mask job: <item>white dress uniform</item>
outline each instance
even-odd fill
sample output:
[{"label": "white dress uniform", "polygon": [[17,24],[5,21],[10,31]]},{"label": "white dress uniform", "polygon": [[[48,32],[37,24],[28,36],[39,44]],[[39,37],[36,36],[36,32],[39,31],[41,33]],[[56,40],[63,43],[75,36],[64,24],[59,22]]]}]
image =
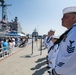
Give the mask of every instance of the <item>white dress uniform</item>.
[{"label": "white dress uniform", "polygon": [[[45,39],[45,44],[47,47],[47,49],[48,51],[53,44],[52,40],[51,42],[52,36],[50,36],[48,40],[48,35]],[[48,66],[51,67],[50,60],[51,55],[52,57],[53,50],[49,52],[48,55],[48,62],[49,62]]]},{"label": "white dress uniform", "polygon": [[44,46],[47,47],[46,45],[47,41],[46,43],[47,37],[48,36],[45,37],[43,43],[44,41]]},{"label": "white dress uniform", "polygon": [[52,56],[50,58],[50,62],[52,62],[52,69],[56,68],[55,67],[55,63],[56,59],[59,49],[58,50],[58,45],[57,45],[50,51],[53,51]]},{"label": "white dress uniform", "polygon": [[52,40],[51,42],[52,36],[49,36],[49,40],[47,35],[45,42],[46,45],[48,50],[49,50],[49,49],[53,44]]},{"label": "white dress uniform", "polygon": [[69,32],[66,37],[64,37],[59,46],[59,50],[57,56],[55,64],[55,70],[57,74],[64,75],[76,75],[76,22],[73,26],[73,27]]}]

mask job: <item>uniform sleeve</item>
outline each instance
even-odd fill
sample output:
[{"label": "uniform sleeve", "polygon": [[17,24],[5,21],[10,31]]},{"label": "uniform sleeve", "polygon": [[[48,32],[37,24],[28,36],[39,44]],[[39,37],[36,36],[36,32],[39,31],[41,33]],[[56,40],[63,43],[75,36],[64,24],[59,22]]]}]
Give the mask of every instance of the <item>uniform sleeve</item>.
[{"label": "uniform sleeve", "polygon": [[73,37],[68,38],[68,42],[67,40],[66,45],[67,45],[65,49],[66,49],[64,53],[64,56],[61,57],[61,61],[59,62],[55,68],[56,73],[59,74],[66,74],[73,70],[74,69],[76,69],[76,35],[75,34],[71,36],[75,36]]},{"label": "uniform sleeve", "polygon": [[44,39],[44,43],[46,46],[47,42],[47,37],[45,37]]}]

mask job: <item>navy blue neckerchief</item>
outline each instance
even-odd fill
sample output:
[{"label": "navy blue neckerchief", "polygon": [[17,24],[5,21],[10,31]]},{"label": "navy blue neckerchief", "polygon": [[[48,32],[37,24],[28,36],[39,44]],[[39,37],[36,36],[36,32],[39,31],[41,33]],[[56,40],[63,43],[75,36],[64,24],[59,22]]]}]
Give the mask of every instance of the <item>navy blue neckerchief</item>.
[{"label": "navy blue neckerchief", "polygon": [[52,36],[50,39],[50,35],[47,39],[47,43],[48,43],[52,40]]}]

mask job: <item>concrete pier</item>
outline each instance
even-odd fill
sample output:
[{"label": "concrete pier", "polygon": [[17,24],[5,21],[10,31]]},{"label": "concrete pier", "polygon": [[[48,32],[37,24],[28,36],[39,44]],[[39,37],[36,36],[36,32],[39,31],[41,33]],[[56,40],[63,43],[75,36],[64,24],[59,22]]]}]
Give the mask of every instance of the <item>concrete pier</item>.
[{"label": "concrete pier", "polygon": [[42,55],[40,55],[40,49],[39,51],[40,47],[40,41],[36,42],[34,44],[34,50],[33,48],[34,51],[32,56],[31,53],[32,46],[30,43],[29,45],[22,48],[20,48],[16,47],[12,52],[13,53],[9,55],[4,57],[4,58],[0,60],[0,75],[49,75],[47,72],[46,65],[47,67],[46,60],[47,51],[45,50],[42,51]]}]

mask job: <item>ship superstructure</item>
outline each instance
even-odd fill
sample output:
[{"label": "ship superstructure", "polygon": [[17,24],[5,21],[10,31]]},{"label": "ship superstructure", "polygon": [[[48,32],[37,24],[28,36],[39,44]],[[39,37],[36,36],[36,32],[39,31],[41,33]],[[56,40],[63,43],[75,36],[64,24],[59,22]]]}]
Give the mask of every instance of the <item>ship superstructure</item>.
[{"label": "ship superstructure", "polygon": [[6,33],[16,31],[14,32],[21,33],[22,33],[22,28],[19,22],[18,21],[18,17],[15,17],[14,20],[13,19],[10,23],[8,20],[7,16],[7,12],[6,8],[7,6],[11,6],[13,4],[5,4],[5,1],[4,0],[0,0],[0,5],[2,8],[2,17],[0,21],[0,37],[3,37]]}]

